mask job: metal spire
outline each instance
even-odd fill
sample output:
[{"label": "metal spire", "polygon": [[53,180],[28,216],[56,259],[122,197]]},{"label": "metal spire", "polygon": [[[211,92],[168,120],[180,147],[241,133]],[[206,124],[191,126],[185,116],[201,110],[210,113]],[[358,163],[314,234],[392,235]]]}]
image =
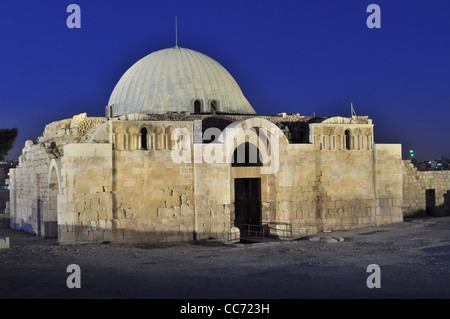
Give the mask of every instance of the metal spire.
[{"label": "metal spire", "polygon": [[175,45],[176,49],[178,47],[177,42],[178,42],[177,39],[177,15],[175,18],[175,29],[176,43],[176,47]]}]

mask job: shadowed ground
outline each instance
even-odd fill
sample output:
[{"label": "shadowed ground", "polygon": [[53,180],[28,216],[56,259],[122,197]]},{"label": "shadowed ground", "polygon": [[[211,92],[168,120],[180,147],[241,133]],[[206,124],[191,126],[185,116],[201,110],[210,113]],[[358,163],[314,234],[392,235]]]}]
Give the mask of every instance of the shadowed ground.
[{"label": "shadowed ground", "polygon": [[[450,217],[408,220],[394,225],[362,228],[314,235],[315,240],[304,239],[288,242],[273,242],[230,246],[178,244],[116,245],[112,244],[59,246],[54,239],[48,239],[9,229],[0,229],[0,237],[10,237],[10,248],[0,250],[0,298],[168,298],[172,299],[213,298],[291,299],[304,298],[450,298]],[[67,274],[66,269],[69,264],[78,264],[81,270],[81,289],[69,289],[66,285]],[[365,283],[369,274],[366,270],[369,264],[378,264],[381,269],[381,288],[369,289]],[[343,238],[344,242],[327,242],[322,238]]]}]

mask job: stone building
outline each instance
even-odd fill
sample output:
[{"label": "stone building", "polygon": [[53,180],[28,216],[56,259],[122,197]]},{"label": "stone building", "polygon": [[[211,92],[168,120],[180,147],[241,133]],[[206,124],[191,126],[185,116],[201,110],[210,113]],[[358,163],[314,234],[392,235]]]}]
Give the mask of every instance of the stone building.
[{"label": "stone building", "polygon": [[57,237],[60,244],[97,242],[133,243],[142,242],[181,241],[214,238],[228,242],[238,240],[240,236],[275,236],[279,238],[295,238],[318,232],[372,225],[388,224],[403,221],[403,194],[405,166],[401,158],[401,144],[375,144],[372,121],[367,117],[310,117],[298,115],[258,116],[231,75],[216,61],[196,51],[175,47],[152,53],[135,63],[121,78],[112,92],[104,117],[89,117],[84,113],[68,119],[48,124],[36,143],[27,140],[17,168],[10,171],[10,227],[45,236]]}]

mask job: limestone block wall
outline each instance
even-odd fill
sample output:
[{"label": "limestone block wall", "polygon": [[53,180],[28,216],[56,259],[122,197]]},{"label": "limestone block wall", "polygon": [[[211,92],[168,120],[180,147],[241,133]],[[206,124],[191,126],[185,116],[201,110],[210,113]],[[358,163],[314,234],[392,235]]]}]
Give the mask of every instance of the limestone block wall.
[{"label": "limestone block wall", "polygon": [[[404,216],[423,216],[427,215],[435,216],[450,215],[450,171],[418,171],[416,167],[408,160],[404,160],[402,165],[403,181],[403,203],[402,207]],[[434,204],[433,206],[429,199],[428,208],[428,215],[427,213],[427,190],[434,190]]]},{"label": "limestone block wall", "polygon": [[112,138],[114,150],[113,155],[113,238],[115,242],[126,243],[149,241],[181,241],[193,239],[195,224],[194,174],[193,164],[183,162],[179,163],[173,160],[172,151],[178,141],[172,141],[171,134],[175,128],[184,128],[192,137],[192,123],[183,122],[113,121]]},{"label": "limestone block wall", "polygon": [[57,196],[58,204],[58,223],[59,231],[58,238],[60,244],[96,242],[113,241],[113,203],[112,190],[113,170],[112,144],[66,144],[64,148],[64,156],[61,160],[62,192]]},{"label": "limestone block wall", "polygon": [[374,144],[374,151],[375,187],[376,202],[375,223],[377,225],[394,223],[403,221],[402,207],[403,203],[403,189],[402,185],[403,179],[401,153],[401,144]]},{"label": "limestone block wall", "polygon": [[197,239],[202,239],[212,237],[226,241],[233,225],[232,216],[234,213],[234,205],[231,200],[232,193],[235,190],[230,177],[231,171],[230,164],[224,163],[204,163],[194,163],[194,167],[195,213],[195,231]]},{"label": "limestone block wall", "polygon": [[310,143],[314,144],[316,149],[321,150],[371,150],[373,146],[373,124],[354,124],[349,122],[345,124],[327,123],[320,123],[310,124],[310,135],[309,139]]},{"label": "limestone block wall", "polygon": [[[20,157],[18,166],[10,171],[10,224],[11,228],[25,231],[41,235],[56,236],[55,224],[49,225],[56,220],[54,215],[50,217],[48,213],[49,201],[49,186],[48,181],[49,167],[52,157],[46,151],[45,147],[41,144],[35,144],[31,141],[27,141]],[[52,228],[51,232],[48,227]]]},{"label": "limestone block wall", "polygon": [[119,243],[145,241],[179,241],[192,239],[194,230],[194,203],[193,172],[192,163],[175,163],[172,159],[170,150],[135,150],[133,151],[114,151],[114,170],[113,193],[114,197],[113,220],[113,233],[114,241]]},{"label": "limestone block wall", "polygon": [[271,198],[270,204],[271,221],[273,221],[290,224],[292,228],[292,235],[294,238],[318,232],[317,226],[316,207],[318,195],[318,183],[316,179],[316,167],[314,146],[309,144],[293,144],[288,146],[285,155],[280,158],[280,169],[275,177],[276,185],[270,190],[275,194]]},{"label": "limestone block wall", "polygon": [[316,176],[318,184],[317,219],[318,229],[325,231],[370,225],[375,224],[375,202],[373,158],[373,151],[353,150],[329,151],[323,150],[316,153]]},{"label": "limestone block wall", "polygon": [[317,232],[382,224],[402,221],[401,206],[402,200],[401,150],[400,145],[393,145],[373,144],[373,150],[324,150],[316,151],[314,156],[315,170],[315,187],[317,199],[315,203]]}]

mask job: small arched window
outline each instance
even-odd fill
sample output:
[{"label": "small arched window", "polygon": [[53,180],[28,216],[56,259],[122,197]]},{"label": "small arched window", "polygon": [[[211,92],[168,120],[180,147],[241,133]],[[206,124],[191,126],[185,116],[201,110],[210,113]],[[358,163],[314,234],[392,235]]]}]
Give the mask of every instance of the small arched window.
[{"label": "small arched window", "polygon": [[350,145],[351,141],[350,132],[349,130],[345,130],[345,137],[346,149],[349,150],[350,150]]},{"label": "small arched window", "polygon": [[211,114],[214,114],[212,115],[216,114],[217,108],[217,102],[216,100],[212,100],[211,103]]},{"label": "small arched window", "polygon": [[147,130],[146,128],[142,128],[141,131],[141,149],[143,150],[147,150],[148,146],[147,148]]},{"label": "small arched window", "polygon": [[194,114],[200,114],[201,112],[201,101],[199,100],[195,100],[194,103]]}]

